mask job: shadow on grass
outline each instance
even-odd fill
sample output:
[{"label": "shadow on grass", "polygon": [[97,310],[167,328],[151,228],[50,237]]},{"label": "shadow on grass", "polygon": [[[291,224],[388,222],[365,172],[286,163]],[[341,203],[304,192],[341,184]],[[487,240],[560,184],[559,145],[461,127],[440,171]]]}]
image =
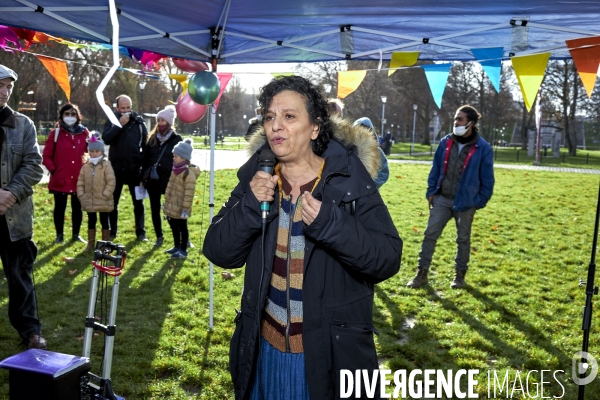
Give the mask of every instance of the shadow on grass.
[{"label": "shadow on grass", "polygon": [[[169,313],[172,300],[171,288],[183,264],[167,260],[159,266],[155,261],[150,271],[144,271],[144,266],[156,257],[157,248],[153,248],[132,260],[128,259],[120,279],[116,319],[116,330],[112,363],[112,374],[113,386],[116,393],[127,398],[149,398],[147,384],[151,379],[155,354],[159,346],[164,321]],[[44,336],[48,339],[49,350],[67,354],[80,355],[83,350],[82,338],[85,327],[84,323],[88,308],[93,270],[90,263],[93,258],[92,253],[82,253],[81,256],[89,258],[84,261],[78,256],[72,267],[78,267],[90,277],[80,277],[74,285],[74,281],[80,274],[55,273],[48,281],[37,284],[38,300]],[[19,342],[18,335],[10,325],[7,317],[7,303],[0,308],[0,360],[26,349]],[[93,340],[91,357],[92,363],[92,372],[99,372],[102,359],[104,338],[101,334]],[[95,313],[107,315],[113,282],[113,278],[109,276],[105,299],[98,293]],[[0,375],[0,399],[8,394],[8,374],[3,371]],[[63,250],[62,245],[42,257],[38,262],[47,262]],[[139,242],[133,241],[126,244],[126,248]],[[83,262],[87,267],[81,268]]]}]

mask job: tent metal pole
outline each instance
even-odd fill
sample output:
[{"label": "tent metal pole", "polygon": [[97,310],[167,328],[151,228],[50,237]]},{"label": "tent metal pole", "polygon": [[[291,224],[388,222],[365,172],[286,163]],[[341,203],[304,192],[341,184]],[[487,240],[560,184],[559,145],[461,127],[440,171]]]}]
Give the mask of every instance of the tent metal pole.
[{"label": "tent metal pole", "polygon": [[[215,137],[216,113],[216,108],[214,104],[210,106],[210,175],[209,206],[209,224],[211,223],[214,215],[214,173]],[[213,295],[214,287],[213,283],[214,279],[213,276],[214,272],[213,271],[214,267],[212,261],[209,264],[209,329],[213,330]]]},{"label": "tent metal pole", "polygon": [[[46,11],[45,8],[43,14],[55,19],[65,24],[95,37],[107,43],[111,41],[107,36],[101,35],[86,28],[69,20],[58,15],[50,11]],[[14,0],[20,3],[32,8],[34,10],[38,9],[38,6],[24,0]],[[106,6],[105,9],[109,9]]]}]

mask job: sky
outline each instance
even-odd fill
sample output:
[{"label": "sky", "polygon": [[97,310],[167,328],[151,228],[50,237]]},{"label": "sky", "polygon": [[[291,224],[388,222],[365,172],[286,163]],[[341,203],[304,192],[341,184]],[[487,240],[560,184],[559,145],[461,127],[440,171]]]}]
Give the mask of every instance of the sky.
[{"label": "sky", "polygon": [[242,86],[250,93],[253,91],[257,93],[259,89],[270,81],[273,77],[272,73],[284,73],[295,72],[294,69],[299,63],[276,63],[270,64],[264,63],[266,64],[219,64],[216,72],[233,72],[235,77],[239,79]]}]

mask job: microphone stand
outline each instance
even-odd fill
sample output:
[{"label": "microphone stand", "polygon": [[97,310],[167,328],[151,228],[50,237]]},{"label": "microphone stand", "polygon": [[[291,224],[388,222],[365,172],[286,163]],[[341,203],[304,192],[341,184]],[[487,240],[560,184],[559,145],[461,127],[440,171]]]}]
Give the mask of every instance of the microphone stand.
[{"label": "microphone stand", "polygon": [[[597,243],[599,231],[600,211],[600,186],[599,191],[597,205],[592,250],[590,263],[588,269],[587,281],[579,280],[579,287],[582,287],[585,282],[586,286],[586,300],[583,313],[583,322],[582,326],[583,332],[583,337],[582,352],[587,353],[589,345],[589,338],[592,316],[592,301],[593,295],[598,295],[598,286],[594,287],[595,269],[596,271],[595,257],[597,249]],[[579,385],[578,400],[584,400],[584,393],[585,385]],[[585,373],[580,374],[580,378],[585,378]],[[582,359],[582,363],[588,360]]]}]

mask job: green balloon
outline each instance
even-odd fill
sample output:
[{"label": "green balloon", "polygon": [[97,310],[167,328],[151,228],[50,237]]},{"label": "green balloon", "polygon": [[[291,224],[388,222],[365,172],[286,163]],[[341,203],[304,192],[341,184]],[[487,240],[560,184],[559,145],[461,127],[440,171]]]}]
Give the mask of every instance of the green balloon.
[{"label": "green balloon", "polygon": [[188,91],[191,99],[198,104],[205,105],[212,104],[218,96],[220,92],[220,83],[218,78],[214,73],[206,71],[199,71],[191,77],[188,83]]}]

